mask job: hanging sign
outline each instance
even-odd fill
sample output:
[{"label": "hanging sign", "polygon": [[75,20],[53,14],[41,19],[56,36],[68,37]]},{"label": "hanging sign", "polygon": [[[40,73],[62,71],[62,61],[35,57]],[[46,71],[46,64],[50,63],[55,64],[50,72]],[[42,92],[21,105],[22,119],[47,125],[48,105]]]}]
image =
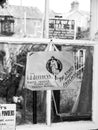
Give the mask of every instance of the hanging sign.
[{"label": "hanging sign", "polygon": [[15,104],[0,104],[0,130],[15,130],[15,128],[16,122],[15,124],[16,120],[16,108]]},{"label": "hanging sign", "polygon": [[67,52],[63,51],[61,52],[51,51],[49,52],[42,52],[32,53],[28,53],[27,60],[26,73],[26,77],[25,81],[26,87],[27,88],[31,90],[56,90],[65,89],[72,83],[76,76],[74,65],[73,57],[71,53],[72,52]]}]

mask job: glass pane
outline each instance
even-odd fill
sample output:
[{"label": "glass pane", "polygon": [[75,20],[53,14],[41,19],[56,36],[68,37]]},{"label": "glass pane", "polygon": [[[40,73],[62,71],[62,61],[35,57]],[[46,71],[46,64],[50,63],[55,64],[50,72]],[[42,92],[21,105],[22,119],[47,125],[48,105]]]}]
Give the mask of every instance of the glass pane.
[{"label": "glass pane", "polygon": [[[84,7],[84,2],[81,0],[76,1],[72,0],[59,0],[57,1],[49,0],[49,6],[50,12],[49,17],[50,19],[49,23],[52,25],[49,27],[49,34],[50,38],[65,39],[74,39],[72,38],[79,39],[89,39],[90,27],[90,0],[86,0],[85,5]],[[66,23],[66,19],[67,21],[69,20],[73,20],[74,22],[74,24],[70,23],[72,24]],[[51,21],[52,20],[54,19],[55,23]],[[59,22],[62,21],[61,23]]]},{"label": "glass pane", "polygon": [[[32,52],[32,53],[41,51],[42,52],[45,50],[46,46],[45,44],[40,44],[42,45],[37,44],[21,45],[17,45],[13,44],[0,44],[0,102],[1,104],[8,103],[6,104],[11,104],[15,103],[16,105],[17,114],[16,117],[16,121],[17,125],[24,123],[26,124],[31,123],[31,124],[42,123],[46,123],[46,91],[33,91],[24,88],[25,80],[26,60],[27,54],[28,52]],[[69,121],[86,120],[92,120],[92,76],[93,70],[92,72],[93,60],[93,47],[86,46],[59,46],[61,45],[57,46],[58,49],[66,52],[70,52],[73,56],[74,65],[75,69],[75,79],[68,83],[67,87],[64,88],[64,90],[52,90],[52,104],[51,111],[52,115],[51,119],[52,123],[57,122]],[[71,76],[72,76],[70,71],[66,71],[67,76],[66,80],[69,80]],[[65,66],[64,64],[63,67]]]},{"label": "glass pane", "polygon": [[[26,45],[15,45],[14,43],[12,44],[0,44],[0,104],[16,104],[16,110],[17,112],[16,117],[16,121],[17,125],[24,123],[28,124],[28,122],[34,123],[41,122],[45,121],[45,110],[43,113],[42,109],[43,109],[41,105],[42,100],[42,95],[44,95],[44,92],[38,91],[40,92],[33,92],[29,90],[25,89],[27,90],[24,89],[25,79],[26,60],[27,53],[31,51],[33,52],[44,51],[46,47],[47,46],[43,44],[41,45],[32,44]],[[34,110],[32,109],[36,108],[35,112],[33,113]],[[41,116],[42,114],[43,118]]]},{"label": "glass pane", "polygon": [[[53,100],[52,105],[53,103],[52,120],[54,122],[72,121],[87,120],[92,120],[92,83],[93,65],[93,47],[75,46],[71,46],[67,47],[62,46],[63,50],[66,50],[72,52],[73,54],[75,69],[75,71],[77,74],[75,79],[73,83],[73,80],[70,86],[70,84],[64,89],[66,90],[60,90],[53,91]],[[70,78],[70,77],[71,76],[67,77]]]}]

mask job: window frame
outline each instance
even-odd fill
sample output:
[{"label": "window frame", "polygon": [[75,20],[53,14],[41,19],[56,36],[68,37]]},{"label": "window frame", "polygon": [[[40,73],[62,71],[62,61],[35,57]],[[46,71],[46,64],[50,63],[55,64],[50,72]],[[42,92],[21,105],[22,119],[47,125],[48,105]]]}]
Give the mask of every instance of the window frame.
[{"label": "window frame", "polygon": [[[93,62],[93,82],[92,95],[93,93],[92,100],[92,121],[74,121],[70,122],[66,121],[66,122],[55,123],[51,123],[51,126],[49,127],[45,126],[46,129],[51,129],[55,130],[60,129],[65,129],[67,128],[69,130],[77,129],[81,130],[98,129],[98,106],[97,99],[96,97],[98,96],[97,92],[98,90],[98,86],[97,88],[98,81],[96,77],[98,77],[97,74],[98,76],[98,71],[97,67],[98,65],[98,61],[95,59],[98,59],[98,47],[97,42],[91,41],[74,40],[62,40],[56,39],[54,40],[53,38],[53,43],[55,44],[59,43],[60,44],[75,45],[73,44],[80,45],[88,46],[92,46],[94,47]],[[36,128],[39,129],[40,129],[40,125],[39,127]],[[38,126],[37,124],[36,126]]]},{"label": "window frame", "polygon": [[[41,128],[47,130],[53,129],[54,130],[60,129],[65,130],[67,128],[69,130],[74,130],[72,129],[79,130],[85,130],[98,129],[98,101],[97,103],[98,97],[98,93],[97,95],[98,89],[98,79],[95,77],[98,77],[98,67],[97,69],[98,65],[98,45],[97,41],[81,40],[64,40],[54,39],[51,41],[55,44],[66,45],[71,45],[88,46],[92,46],[94,47],[93,60],[93,86],[92,95],[93,93],[92,100],[92,121],[74,121],[70,122],[66,121],[66,122],[55,123],[51,123],[51,125],[41,124],[33,125],[35,124],[30,125],[32,124],[26,125],[25,123],[25,125],[16,126],[16,130],[20,130],[25,126],[26,129],[31,130],[31,129],[40,130]],[[28,38],[30,39],[26,38],[22,38],[18,39],[12,38],[8,39],[10,38],[5,37],[5,39],[2,37],[0,37],[0,43],[3,42],[10,44],[14,44],[12,43],[19,45],[31,43],[34,44],[32,43],[40,44],[45,43],[43,44],[48,44],[50,41],[50,39],[44,39]]]}]

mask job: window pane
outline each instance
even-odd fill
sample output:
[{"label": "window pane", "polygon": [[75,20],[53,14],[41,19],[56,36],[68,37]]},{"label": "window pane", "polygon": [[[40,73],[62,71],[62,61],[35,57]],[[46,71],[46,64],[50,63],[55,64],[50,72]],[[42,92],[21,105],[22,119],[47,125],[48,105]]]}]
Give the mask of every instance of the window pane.
[{"label": "window pane", "polygon": [[[29,51],[35,52],[44,51],[47,45],[43,44],[39,45],[40,44],[18,45],[14,45],[14,43],[10,45],[4,44],[0,44],[0,49],[1,47],[0,54],[0,66],[0,103],[7,103],[11,104],[15,103],[17,108],[17,113],[16,117],[17,125],[23,123],[25,118],[25,123],[28,124],[28,122],[35,123],[46,123],[46,91],[32,91],[24,88],[25,79],[26,59],[27,52],[31,52]],[[64,90],[52,90],[52,104],[51,111],[52,115],[51,119],[52,123],[57,122],[69,121],[86,120],[92,120],[92,76],[93,70],[92,72],[93,60],[93,47],[85,46],[87,47],[81,46],[60,46],[60,45],[56,47],[60,50],[67,51],[73,54],[74,64],[76,76],[74,80],[65,87]],[[70,75],[66,75],[68,80],[70,79]]]}]

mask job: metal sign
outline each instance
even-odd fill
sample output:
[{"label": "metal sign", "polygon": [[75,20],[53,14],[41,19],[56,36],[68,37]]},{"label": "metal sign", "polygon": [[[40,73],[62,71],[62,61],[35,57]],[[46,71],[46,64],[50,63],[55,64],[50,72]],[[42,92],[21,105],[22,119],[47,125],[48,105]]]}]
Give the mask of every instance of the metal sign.
[{"label": "metal sign", "polygon": [[0,104],[0,130],[15,130],[16,122],[16,105],[14,104]]},{"label": "metal sign", "polygon": [[49,51],[51,52],[42,52],[32,53],[28,53],[27,59],[26,74],[25,84],[27,89],[34,90],[55,90],[66,89],[71,83],[74,79],[75,79],[76,75],[74,67],[73,57],[71,53],[63,51],[61,52]]},{"label": "metal sign", "polygon": [[57,19],[56,18],[54,19],[50,19],[49,22],[49,38],[53,38],[64,39],[74,39],[75,31],[75,21],[74,20],[60,19],[61,18]]}]

